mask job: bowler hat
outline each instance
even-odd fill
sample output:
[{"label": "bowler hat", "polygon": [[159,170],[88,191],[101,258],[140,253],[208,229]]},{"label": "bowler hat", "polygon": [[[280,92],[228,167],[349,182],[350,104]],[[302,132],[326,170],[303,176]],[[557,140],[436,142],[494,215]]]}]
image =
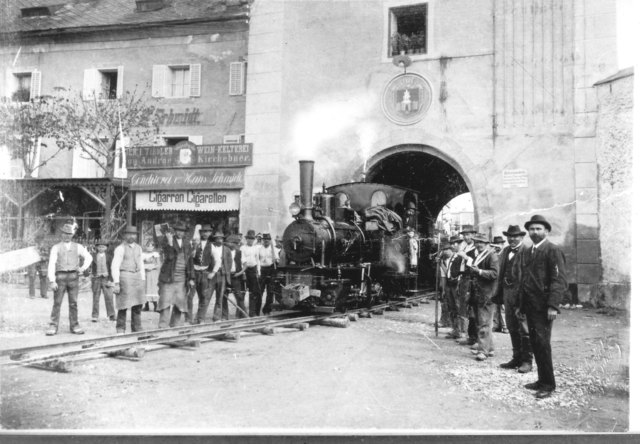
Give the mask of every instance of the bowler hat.
[{"label": "bowler hat", "polygon": [[61,229],[62,232],[66,234],[71,234],[72,236],[75,232],[73,225],[69,224],[64,224]]},{"label": "bowler hat", "polygon": [[187,231],[187,227],[185,223],[181,221],[176,222],[173,227],[174,231],[181,231],[185,232]]},{"label": "bowler hat", "polygon": [[503,237],[501,236],[494,236],[492,244],[501,244],[505,242]]},{"label": "bowler hat", "polygon": [[127,226],[124,232],[124,234],[138,234],[138,231],[136,226],[128,225],[130,226]]},{"label": "bowler hat", "polygon": [[270,233],[266,233],[262,235],[262,240],[270,240],[272,239]]},{"label": "bowler hat", "polygon": [[509,225],[508,229],[507,231],[503,231],[503,235],[508,236],[523,236],[527,233],[526,232],[521,230],[519,226],[520,225]]},{"label": "bowler hat", "polygon": [[108,246],[110,242],[109,240],[105,239],[100,239],[95,242],[96,247],[97,246],[101,245],[105,246]]},{"label": "bowler hat", "polygon": [[248,230],[246,236],[244,236],[248,239],[254,239],[256,238],[255,231],[253,230]]},{"label": "bowler hat", "polygon": [[526,230],[527,229],[528,229],[530,225],[535,224],[540,224],[546,227],[548,231],[551,231],[551,226],[547,220],[541,215],[533,215],[529,221],[527,221],[524,225]]},{"label": "bowler hat", "polygon": [[200,231],[213,231],[212,226],[209,224],[203,224],[201,228],[200,227]]},{"label": "bowler hat", "polygon": [[472,234],[477,233],[477,232],[472,225],[463,225],[461,230],[459,234],[463,234],[467,233]]},{"label": "bowler hat", "polygon": [[452,245],[448,242],[442,242],[440,246],[440,250],[452,249]]},{"label": "bowler hat", "polygon": [[464,239],[460,236],[456,235],[449,237],[449,243],[453,244],[456,243],[464,241],[462,240]]},{"label": "bowler hat", "polygon": [[472,239],[474,242],[489,243],[490,243],[489,239],[487,235],[483,233],[476,233],[473,237],[472,235]]},{"label": "bowler hat", "polygon": [[224,234],[220,232],[217,232],[212,236],[214,240],[216,238],[220,238],[224,239]]}]

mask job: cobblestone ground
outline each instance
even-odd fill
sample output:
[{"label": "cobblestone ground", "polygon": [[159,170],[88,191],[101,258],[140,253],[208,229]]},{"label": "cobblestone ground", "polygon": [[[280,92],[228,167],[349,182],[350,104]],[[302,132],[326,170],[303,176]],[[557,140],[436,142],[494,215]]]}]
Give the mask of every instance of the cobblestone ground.
[{"label": "cobblestone ground", "polygon": [[[594,309],[564,310],[554,325],[552,344],[559,391],[551,398],[540,401],[521,386],[536,379],[535,372],[523,375],[496,367],[510,358],[509,335],[496,333],[496,357],[478,364],[469,349],[444,338],[445,328],[437,338],[433,330],[434,302],[350,323],[349,329],[315,326],[306,331],[280,330],[274,337],[245,333],[237,343],[211,341],[193,351],[174,349],[150,352],[139,362],[109,358],[78,363],[70,373],[56,373],[30,368],[2,368],[0,425],[5,429],[71,429],[147,433],[219,431],[225,433],[336,431],[392,432],[556,430],[594,432],[620,432],[628,429],[628,321],[623,313],[599,313]],[[60,333],[52,338],[44,336],[52,301],[48,299],[28,299],[25,286],[5,286],[1,288],[0,339],[3,349],[75,339],[68,332],[66,304],[62,311]],[[114,333],[115,325],[106,319],[103,305],[99,323],[90,323],[91,296],[86,289],[80,295],[80,322],[87,332],[84,338]],[[144,329],[156,328],[157,312],[143,312]]]}]

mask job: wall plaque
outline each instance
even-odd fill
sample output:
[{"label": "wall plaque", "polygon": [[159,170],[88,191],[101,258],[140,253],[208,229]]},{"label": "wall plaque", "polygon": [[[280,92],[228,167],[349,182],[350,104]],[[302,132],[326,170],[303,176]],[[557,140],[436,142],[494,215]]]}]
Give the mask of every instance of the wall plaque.
[{"label": "wall plaque", "polygon": [[402,74],[392,79],[385,88],[382,98],[382,104],[383,110],[388,119],[397,124],[402,125],[408,125],[416,123],[424,118],[432,102],[432,88],[426,79],[419,75],[411,73],[406,74]]}]

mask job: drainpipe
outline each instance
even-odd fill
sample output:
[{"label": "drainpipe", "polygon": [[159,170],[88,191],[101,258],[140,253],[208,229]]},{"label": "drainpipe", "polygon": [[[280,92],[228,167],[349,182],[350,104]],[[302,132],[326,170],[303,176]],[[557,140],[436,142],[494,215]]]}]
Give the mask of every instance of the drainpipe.
[{"label": "drainpipe", "polygon": [[495,151],[496,146],[497,130],[496,98],[497,83],[496,54],[496,44],[497,46],[496,37],[496,0],[492,0],[492,30],[493,40],[492,63],[492,136],[493,150]]}]

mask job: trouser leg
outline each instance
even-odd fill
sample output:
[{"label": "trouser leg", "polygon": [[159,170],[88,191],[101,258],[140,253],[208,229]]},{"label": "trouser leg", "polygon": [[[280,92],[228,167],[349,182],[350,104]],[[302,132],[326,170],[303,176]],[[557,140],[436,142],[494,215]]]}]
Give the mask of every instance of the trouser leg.
[{"label": "trouser leg", "polygon": [[116,331],[119,332],[124,332],[126,331],[126,327],[127,309],[120,309],[122,310],[118,310],[117,314],[116,325]]},{"label": "trouser leg", "polygon": [[[509,331],[512,347],[512,356],[518,363],[522,363],[522,352],[521,348],[522,344],[522,339],[519,326],[520,322],[515,313],[516,308],[515,303],[515,299],[507,298],[505,294],[505,305],[506,324]],[[506,293],[506,290],[503,291]]]},{"label": "trouser leg", "polygon": [[33,266],[28,267],[27,271],[28,277],[29,292],[28,294],[30,298],[35,298],[35,282],[36,274],[35,265],[31,265]]},{"label": "trouser leg", "polygon": [[553,390],[556,388],[556,384],[554,375],[550,340],[553,321],[548,320],[546,311],[533,311],[527,314],[527,320],[530,333],[530,339],[536,363],[538,374],[538,381],[543,388]]},{"label": "trouser leg", "polygon": [[99,307],[100,295],[102,287],[102,282],[103,278],[99,276],[94,276],[92,279],[92,291],[93,295],[92,304],[92,311],[91,315],[92,319],[99,319]]},{"label": "trouser leg", "polygon": [[456,321],[458,317],[458,310],[457,301],[455,296],[456,290],[456,284],[447,284],[446,290],[445,294],[449,308],[449,320],[450,324],[453,328],[453,333],[455,334],[460,332],[457,332],[458,326]]},{"label": "trouser leg", "polygon": [[159,321],[158,328],[162,329],[165,328],[169,327],[169,322],[170,322],[172,306],[169,306],[159,310]]},{"label": "trouser leg", "polygon": [[132,332],[137,332],[142,331],[141,313],[142,311],[142,304],[131,307],[131,328]]},{"label": "trouser leg", "polygon": [[78,307],[77,309],[78,302],[79,282],[79,278],[77,274],[75,274],[75,278],[69,280],[68,285],[69,318],[70,328],[72,328],[79,325],[78,320]]},{"label": "trouser leg", "polygon": [[46,274],[46,272],[41,270],[40,272],[39,270],[40,280],[40,296],[43,298],[47,298],[47,294],[49,283],[48,278]]},{"label": "trouser leg", "polygon": [[58,275],[56,279],[57,288],[54,293],[54,298],[52,310],[50,320],[50,325],[54,326],[57,328],[59,324],[60,310],[61,306],[64,296],[65,291],[67,291],[66,280],[62,275]]},{"label": "trouser leg", "polygon": [[208,309],[213,292],[214,288],[212,280],[208,280],[205,275],[204,280],[205,282],[201,284],[201,289],[199,294],[198,292],[198,305],[197,318],[196,322],[201,323],[205,322]]},{"label": "trouser leg", "polygon": [[273,303],[273,293],[268,290],[270,290],[269,285],[270,284],[273,270],[270,266],[262,269],[261,270],[260,286],[261,292],[261,298],[260,302],[262,302],[262,296],[263,292],[266,292],[266,295],[264,307],[262,309],[263,313],[266,315],[270,313],[272,309],[271,307]]},{"label": "trouser leg", "polygon": [[468,280],[461,279],[456,290],[456,305],[458,309],[457,320],[457,333],[462,337],[466,336],[467,334],[469,320],[468,309],[468,298],[467,294],[468,288]]},{"label": "trouser leg", "polygon": [[206,271],[202,272],[196,271],[195,276],[196,291],[198,299],[198,307],[195,315],[193,312],[193,304],[192,299],[188,296],[188,310],[189,314],[188,317],[198,323],[206,317],[206,309],[204,309],[204,316],[202,313],[206,302],[207,310],[209,302],[207,300],[208,284],[207,273]]},{"label": "trouser leg", "polygon": [[478,336],[478,351],[488,354],[494,350],[492,328],[492,322],[495,306],[496,305],[488,301],[487,304],[479,305],[477,309],[477,319],[476,317]]},{"label": "trouser leg", "polygon": [[115,315],[114,305],[113,290],[109,285],[108,279],[104,277],[102,284],[102,290],[104,298],[107,315],[111,320]]},{"label": "trouser leg", "polygon": [[247,285],[249,289],[250,293],[249,306],[249,315],[252,317],[260,315],[261,301],[260,287],[257,276],[256,271],[252,269],[247,269],[246,272]]},{"label": "trouser leg", "polygon": [[171,310],[171,316],[169,326],[172,327],[178,327],[183,325],[183,318],[182,313],[178,307],[174,305]]},{"label": "trouser leg", "polygon": [[236,318],[243,318],[248,315],[247,310],[245,304],[245,294],[242,283],[243,283],[242,279],[238,278],[232,278],[231,287],[233,292],[237,307],[236,308]]}]

